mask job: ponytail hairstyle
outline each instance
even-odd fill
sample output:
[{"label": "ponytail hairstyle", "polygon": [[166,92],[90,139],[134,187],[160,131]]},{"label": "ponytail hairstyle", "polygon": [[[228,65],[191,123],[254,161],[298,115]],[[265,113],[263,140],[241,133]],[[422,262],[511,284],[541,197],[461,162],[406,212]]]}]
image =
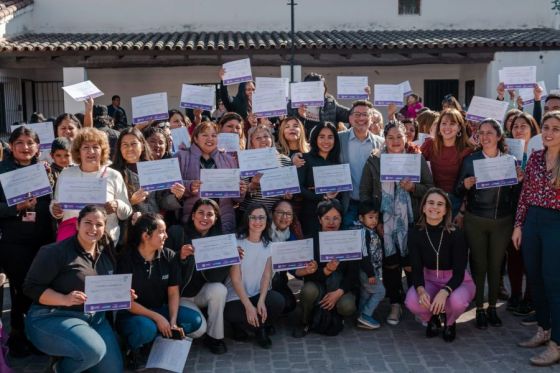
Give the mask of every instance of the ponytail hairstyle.
[{"label": "ponytail hairstyle", "polygon": [[155,231],[157,230],[157,226],[159,221],[164,221],[162,216],[158,214],[152,213],[145,213],[140,216],[134,224],[129,226],[126,242],[126,250],[138,250],[142,242],[142,236],[145,232],[149,237]]}]

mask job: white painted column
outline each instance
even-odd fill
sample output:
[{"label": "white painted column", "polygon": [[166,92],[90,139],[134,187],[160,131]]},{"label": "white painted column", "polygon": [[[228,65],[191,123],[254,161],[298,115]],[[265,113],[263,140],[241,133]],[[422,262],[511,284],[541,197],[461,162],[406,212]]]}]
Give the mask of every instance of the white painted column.
[{"label": "white painted column", "polygon": [[[79,67],[69,67],[67,68],[63,68],[63,86],[66,86],[82,82],[87,80],[87,72],[85,68]],[[73,113],[84,112],[84,103],[76,101],[65,92],[64,93],[64,111],[67,113]]]}]

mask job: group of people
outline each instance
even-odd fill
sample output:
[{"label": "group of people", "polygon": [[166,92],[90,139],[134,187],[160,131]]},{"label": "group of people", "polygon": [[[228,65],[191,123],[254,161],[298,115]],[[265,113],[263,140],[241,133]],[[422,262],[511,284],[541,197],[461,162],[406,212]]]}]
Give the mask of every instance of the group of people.
[{"label": "group of people", "polygon": [[[271,348],[276,321],[281,315],[298,314],[292,336],[301,338],[311,331],[334,336],[344,327],[343,318],[355,317],[357,327],[370,330],[381,327],[377,305],[387,297],[391,305],[386,324],[398,325],[405,305],[425,326],[427,338],[440,334],[447,343],[456,338],[456,320],[475,299],[477,329],[503,326],[496,308],[505,267],[513,288],[507,309],[536,317],[537,331],[531,339],[518,344],[523,347],[548,347],[530,361],[538,366],[560,362],[560,276],[554,265],[559,261],[555,232],[560,226],[560,96],[548,95],[541,118],[539,87],[535,88],[535,116],[514,108],[503,118],[489,118],[478,123],[465,120],[465,113],[454,97],[445,97],[439,112],[423,108],[415,95],[403,111],[391,106],[387,123],[368,100],[355,101],[349,109],[340,104],[326,90],[323,108],[300,107],[282,118],[256,118],[251,111],[254,82],[240,83],[238,95],[230,97],[223,83],[219,90],[226,112],[216,124],[195,109],[190,118],[178,110],[170,110],[169,119],[116,129],[107,108],[87,101],[82,120],[66,112],[54,120],[56,138],[50,153],[53,163],[45,165],[55,192],[10,206],[0,189],[0,266],[9,278],[12,302],[9,344],[13,356],[24,356],[35,349],[52,356],[53,369],[58,372],[93,371],[122,371],[124,362],[117,338],[123,341],[126,366],[133,368],[141,365],[157,335],[171,337],[177,333],[199,338],[213,354],[226,354],[225,329],[230,324],[234,340],[246,340],[252,335],[261,348]],[[301,193],[273,197],[262,196],[259,174],[239,180],[239,198],[200,198],[201,169],[238,169],[237,155],[218,149],[217,136],[223,132],[239,134],[240,149],[276,148],[280,167],[296,165]],[[84,312],[86,276],[132,273],[131,309],[115,312]],[[525,155],[517,161],[517,185],[478,189],[473,165],[476,160],[510,156],[504,143],[507,137],[526,140]],[[199,271],[195,264],[193,239],[236,233],[240,264]],[[12,131],[0,165],[0,174],[40,162],[39,137],[24,125]],[[148,192],[139,187],[138,162],[178,157],[182,180],[164,191]],[[320,261],[319,233],[355,229],[360,231],[362,259]],[[90,205],[81,209],[63,208],[61,191],[67,180],[78,178],[108,183],[105,205]],[[314,259],[301,268],[288,271],[273,271],[271,243],[296,240],[313,237]],[[381,177],[382,154],[420,154],[420,180],[383,181]],[[316,193],[312,168],[347,163],[351,174],[352,192]],[[173,148],[169,129],[187,126],[192,140],[190,147]],[[530,152],[528,141],[540,132],[545,150]],[[293,277],[304,280],[297,300],[287,281]],[[320,74],[310,74],[305,80],[324,80]],[[503,85],[498,86],[498,99],[504,100]],[[485,283],[489,283],[485,309]],[[427,139],[418,143],[421,132]]]}]

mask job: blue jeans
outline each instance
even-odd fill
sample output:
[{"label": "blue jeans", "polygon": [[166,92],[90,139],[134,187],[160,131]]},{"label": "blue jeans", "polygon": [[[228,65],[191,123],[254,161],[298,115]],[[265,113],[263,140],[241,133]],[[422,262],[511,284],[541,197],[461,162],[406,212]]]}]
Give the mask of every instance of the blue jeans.
[{"label": "blue jeans", "polygon": [[123,372],[121,352],[113,331],[106,318],[104,312],[92,313],[86,313],[79,311],[59,309],[33,305],[28,312],[25,322],[27,338],[41,351],[52,356],[63,357],[56,365],[56,372],[80,372],[84,371],[104,373],[109,372]]},{"label": "blue jeans", "polygon": [[354,200],[350,199],[349,202],[348,207],[343,217],[343,228],[346,229],[353,229],[357,228],[355,223],[358,219],[358,213],[359,201]]},{"label": "blue jeans", "polygon": [[372,316],[379,303],[384,299],[385,295],[385,289],[382,282],[380,278],[376,278],[376,283],[373,285],[369,285],[367,274],[360,269],[360,294],[359,307],[360,313],[366,314],[368,316]]},{"label": "blue jeans", "polygon": [[[145,316],[137,315],[133,314],[128,311],[122,311],[117,314],[116,326],[118,333],[126,339],[128,347],[132,349],[136,349],[146,344],[151,342],[156,338],[158,331],[156,323],[151,319]],[[194,309],[180,306],[177,315],[177,325],[184,329],[185,334],[191,333],[199,329],[202,323],[202,315]],[[152,309],[151,310],[160,314],[169,320],[168,304],[161,307]]]},{"label": "blue jeans", "polygon": [[560,211],[538,207],[531,206],[528,211],[522,229],[522,242],[521,247],[524,263],[527,273],[527,278],[533,298],[538,325],[545,330],[551,330],[551,338],[555,343],[560,343],[560,272],[557,267],[560,262],[560,254],[558,238],[558,232],[560,225]]},{"label": "blue jeans", "polygon": [[459,197],[453,193],[447,193],[448,196],[451,202],[452,214],[453,219],[456,216],[460,210],[461,205],[463,201],[463,198]]}]

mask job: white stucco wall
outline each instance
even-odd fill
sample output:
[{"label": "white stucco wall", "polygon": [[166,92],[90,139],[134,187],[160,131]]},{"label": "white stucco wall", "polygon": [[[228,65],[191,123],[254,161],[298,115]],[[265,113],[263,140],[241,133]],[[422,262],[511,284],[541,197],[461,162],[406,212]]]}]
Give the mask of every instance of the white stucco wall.
[{"label": "white stucco wall", "polygon": [[[136,32],[203,31],[236,30],[243,31],[290,30],[290,10],[285,0],[240,0],[236,1],[214,0],[162,0],[155,2],[148,0],[35,0],[31,16],[14,18],[7,29],[8,34],[18,33],[24,30],[35,32],[89,33]],[[361,29],[438,29],[558,27],[560,17],[551,12],[551,0],[471,0],[467,1],[423,0],[421,6],[421,15],[398,15],[398,0],[299,0],[296,9],[296,30]]]}]

